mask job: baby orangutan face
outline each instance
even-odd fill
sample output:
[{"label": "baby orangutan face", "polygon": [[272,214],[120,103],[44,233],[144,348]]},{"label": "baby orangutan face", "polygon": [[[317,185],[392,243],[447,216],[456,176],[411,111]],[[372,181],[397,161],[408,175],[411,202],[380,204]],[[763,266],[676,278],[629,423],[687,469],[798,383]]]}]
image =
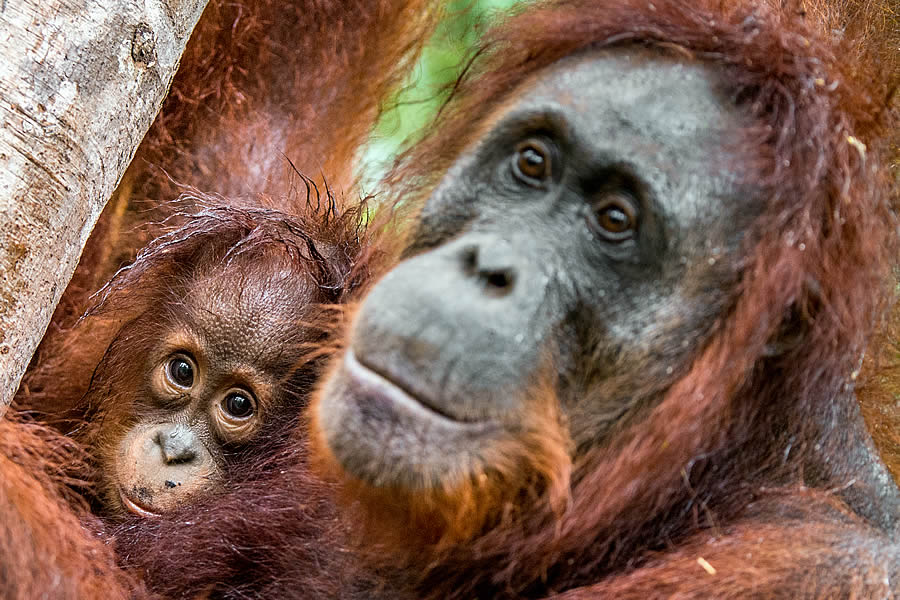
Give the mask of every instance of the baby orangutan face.
[{"label": "baby orangutan face", "polygon": [[319,301],[318,289],[307,277],[279,261],[237,261],[203,273],[183,286],[175,286],[166,299],[123,327],[101,367],[107,379],[91,393],[108,395],[99,399],[101,410],[97,448],[104,511],[113,516],[130,512],[147,518],[169,512],[223,487],[229,479],[243,477],[240,460],[289,430],[306,401],[312,364],[303,358],[322,333],[305,325]]},{"label": "baby orangutan face", "polygon": [[129,429],[119,444],[109,468],[117,480],[119,498],[110,498],[112,506],[119,500],[123,508],[141,516],[150,516],[169,511],[222,484],[226,447],[237,447],[252,442],[265,419],[265,391],[250,377],[226,372],[203,352],[190,344],[166,344],[171,353],[150,371],[150,398],[161,410],[149,412],[143,420]]}]

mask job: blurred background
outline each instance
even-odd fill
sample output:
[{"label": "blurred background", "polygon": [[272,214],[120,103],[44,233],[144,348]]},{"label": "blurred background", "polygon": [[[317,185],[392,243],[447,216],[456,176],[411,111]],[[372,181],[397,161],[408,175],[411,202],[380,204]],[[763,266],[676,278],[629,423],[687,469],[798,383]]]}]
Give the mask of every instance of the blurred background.
[{"label": "blurred background", "polygon": [[452,0],[447,4],[445,18],[427,44],[420,60],[407,82],[391,102],[372,135],[363,158],[361,178],[364,192],[376,192],[375,186],[398,152],[417,139],[415,134],[428,125],[448,93],[448,86],[455,80],[468,57],[470,50],[486,27],[496,18],[521,0]]}]

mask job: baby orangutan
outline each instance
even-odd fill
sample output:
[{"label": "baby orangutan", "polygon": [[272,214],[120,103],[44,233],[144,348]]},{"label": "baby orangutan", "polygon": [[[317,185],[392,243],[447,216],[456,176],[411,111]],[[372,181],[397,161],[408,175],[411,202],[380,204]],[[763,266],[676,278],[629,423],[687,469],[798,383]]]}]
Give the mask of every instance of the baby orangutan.
[{"label": "baby orangutan", "polygon": [[[352,197],[360,146],[369,135],[383,102],[403,80],[426,38],[437,9],[421,0],[211,0],[195,28],[169,95],[84,249],[81,260],[5,421],[0,443],[33,460],[14,462],[0,447],[0,599],[140,598],[145,587],[153,597],[283,597],[282,589],[296,587],[306,597],[337,598],[334,560],[346,554],[336,544],[329,503],[310,499],[324,495],[305,465],[305,439],[300,426],[307,393],[335,311],[320,306],[342,302],[367,268],[360,262],[360,249],[367,261],[373,250],[360,238],[358,207],[301,198],[294,186],[322,189],[326,178],[342,197]],[[200,198],[200,211],[192,216],[178,216],[184,227],[151,244],[136,262],[112,281],[97,308],[73,330],[72,323],[93,303],[89,298],[156,230],[135,226],[171,217],[170,200],[188,188],[213,192],[232,208],[212,206]],[[237,208],[232,205],[252,193],[256,203],[282,212]],[[294,569],[308,569],[288,579],[274,566],[283,554]],[[57,457],[56,447],[78,448],[89,456],[82,468],[81,451]],[[28,429],[51,426],[48,443]],[[316,174],[302,185],[293,174],[296,170]],[[177,206],[196,213],[192,198]]]},{"label": "baby orangutan", "polygon": [[312,282],[296,285],[305,273],[295,273],[286,257],[274,255],[258,261],[238,255],[223,268],[222,257],[200,255],[192,262],[190,277],[176,284],[157,305],[127,324],[113,343],[101,376],[108,376],[122,382],[110,390],[98,431],[99,472],[104,476],[103,502],[112,510],[126,509],[143,516],[166,512],[222,484],[226,472],[245,447],[288,417],[278,413],[286,407],[297,408],[291,390],[302,389],[308,370],[302,357],[307,343],[316,339],[318,333],[299,326],[311,303],[325,300]]},{"label": "baby orangutan", "polygon": [[58,413],[41,401],[40,378],[47,389],[59,393],[59,374],[79,368],[70,361],[55,361],[31,377],[31,408],[62,419],[63,429],[88,448],[93,458],[96,511],[104,517],[122,518],[130,512],[143,517],[159,516],[222,488],[224,483],[248,479],[247,465],[264,454],[274,453],[288,438],[303,410],[331,317],[328,305],[340,302],[345,291],[355,285],[350,273],[358,247],[358,211],[353,209],[336,218],[333,212],[304,221],[275,211],[210,205],[188,217],[184,226],[154,241],[108,286],[100,302],[80,327],[85,329],[59,357],[81,358],[86,388],[44,400],[74,409]]}]

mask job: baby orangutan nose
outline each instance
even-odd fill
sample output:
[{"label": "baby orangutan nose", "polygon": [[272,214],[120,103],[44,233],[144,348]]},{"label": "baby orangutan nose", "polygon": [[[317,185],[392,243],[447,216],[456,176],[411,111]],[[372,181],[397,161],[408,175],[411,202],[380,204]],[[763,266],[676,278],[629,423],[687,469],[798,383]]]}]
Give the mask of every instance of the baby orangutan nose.
[{"label": "baby orangutan nose", "polygon": [[193,433],[187,426],[181,425],[177,425],[169,430],[160,429],[154,438],[154,440],[159,446],[162,452],[163,459],[167,465],[171,465],[190,462],[197,457],[197,453],[194,448],[197,442]]},{"label": "baby orangutan nose", "polygon": [[123,509],[141,516],[150,517],[171,511],[190,502],[191,498],[215,488],[219,483],[219,471],[215,460],[199,436],[190,425],[169,423],[135,427],[125,438],[120,447],[118,496]]}]

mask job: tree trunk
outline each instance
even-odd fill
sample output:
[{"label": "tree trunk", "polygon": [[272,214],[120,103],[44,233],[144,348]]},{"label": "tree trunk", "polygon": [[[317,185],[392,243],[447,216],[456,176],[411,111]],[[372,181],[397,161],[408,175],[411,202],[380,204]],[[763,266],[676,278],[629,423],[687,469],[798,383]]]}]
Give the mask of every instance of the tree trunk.
[{"label": "tree trunk", "polygon": [[87,237],[160,107],[189,36],[207,0],[0,0],[0,416],[11,400],[22,375],[49,322],[52,312],[73,272]]}]

